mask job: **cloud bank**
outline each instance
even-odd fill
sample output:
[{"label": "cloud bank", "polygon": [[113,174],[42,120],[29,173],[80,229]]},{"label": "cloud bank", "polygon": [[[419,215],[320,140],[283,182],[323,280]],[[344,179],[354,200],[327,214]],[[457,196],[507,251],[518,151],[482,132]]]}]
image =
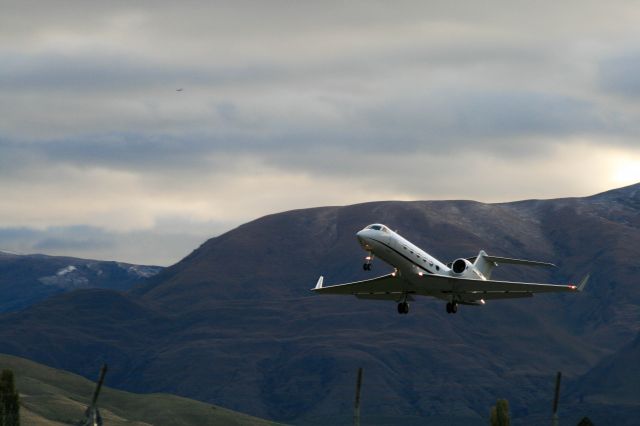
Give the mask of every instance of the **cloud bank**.
[{"label": "cloud bank", "polygon": [[[640,180],[640,147],[636,139],[640,114],[637,77],[640,61],[640,8],[629,2],[548,2],[529,4],[438,2],[333,2],[318,4],[303,2],[111,2],[102,5],[83,2],[34,3],[9,1],[0,17],[0,193],[0,248],[169,264],[187,253],[186,247],[255,217],[287,209],[388,199],[468,198],[486,201],[585,195]],[[175,249],[163,228],[170,222]],[[163,246],[162,253],[152,254],[154,247]]]}]

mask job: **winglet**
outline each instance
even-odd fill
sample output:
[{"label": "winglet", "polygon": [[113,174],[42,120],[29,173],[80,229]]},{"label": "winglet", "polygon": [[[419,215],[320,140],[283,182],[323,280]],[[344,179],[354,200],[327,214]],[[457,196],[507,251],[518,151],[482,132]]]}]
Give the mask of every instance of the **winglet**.
[{"label": "winglet", "polygon": [[316,285],[313,290],[321,289],[323,285],[323,281],[324,277],[322,276],[320,276],[316,284]]},{"label": "winglet", "polygon": [[569,285],[570,289],[574,291],[581,292],[583,291],[590,277],[590,273],[588,273],[581,281],[578,285]]},{"label": "winglet", "polygon": [[578,286],[577,287],[577,291],[582,292],[586,286],[590,278],[590,273],[588,273],[582,280]]}]

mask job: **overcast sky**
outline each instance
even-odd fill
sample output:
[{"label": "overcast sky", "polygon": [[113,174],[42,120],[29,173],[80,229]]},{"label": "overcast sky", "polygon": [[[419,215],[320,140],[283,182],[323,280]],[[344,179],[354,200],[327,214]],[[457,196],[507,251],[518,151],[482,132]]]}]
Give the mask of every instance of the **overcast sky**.
[{"label": "overcast sky", "polygon": [[262,215],[291,209],[384,200],[471,199],[487,202],[588,195],[640,181],[640,3],[633,1],[388,1],[254,1],[122,1],[0,1],[0,250],[70,255],[166,265],[174,263],[209,238]]}]

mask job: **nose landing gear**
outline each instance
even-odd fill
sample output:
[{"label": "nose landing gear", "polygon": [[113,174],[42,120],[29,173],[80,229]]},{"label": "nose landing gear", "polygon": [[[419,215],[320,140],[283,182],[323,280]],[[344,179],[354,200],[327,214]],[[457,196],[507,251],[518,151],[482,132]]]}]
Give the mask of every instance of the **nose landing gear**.
[{"label": "nose landing gear", "polygon": [[371,254],[365,258],[365,262],[363,265],[363,270],[368,271],[370,271],[372,266],[373,255]]},{"label": "nose landing gear", "polygon": [[447,302],[446,307],[447,314],[448,313],[457,313],[458,308],[458,304],[455,302]]}]

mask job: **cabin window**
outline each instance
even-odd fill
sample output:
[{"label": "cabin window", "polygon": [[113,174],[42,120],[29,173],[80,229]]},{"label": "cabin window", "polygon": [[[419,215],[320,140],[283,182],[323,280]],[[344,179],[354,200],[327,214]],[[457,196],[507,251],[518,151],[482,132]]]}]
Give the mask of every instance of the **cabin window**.
[{"label": "cabin window", "polygon": [[439,272],[440,269],[438,265],[436,265],[436,270],[438,270]]}]

